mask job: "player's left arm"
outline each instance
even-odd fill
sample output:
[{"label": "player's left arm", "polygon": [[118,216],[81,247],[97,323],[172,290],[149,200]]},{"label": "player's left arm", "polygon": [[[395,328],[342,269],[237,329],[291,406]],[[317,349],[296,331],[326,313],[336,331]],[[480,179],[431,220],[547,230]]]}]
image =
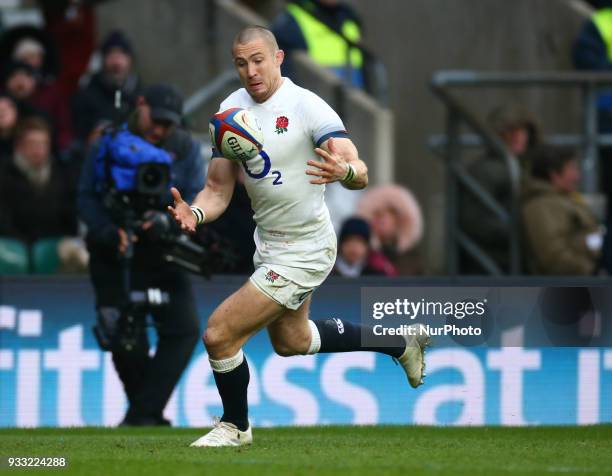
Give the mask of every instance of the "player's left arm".
[{"label": "player's left arm", "polygon": [[366,165],[363,161],[359,159],[357,148],[349,138],[345,137],[331,137],[322,143],[315,151],[322,159],[322,161],[309,160],[307,164],[314,168],[306,170],[306,174],[316,177],[309,182],[313,184],[325,184],[340,181],[344,187],[355,190],[365,188],[368,183],[368,170]]}]

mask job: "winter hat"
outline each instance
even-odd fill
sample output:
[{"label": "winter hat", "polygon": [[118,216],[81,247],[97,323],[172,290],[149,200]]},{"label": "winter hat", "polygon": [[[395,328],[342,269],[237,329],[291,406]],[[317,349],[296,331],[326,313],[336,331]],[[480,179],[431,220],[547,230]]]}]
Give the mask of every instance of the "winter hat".
[{"label": "winter hat", "polygon": [[120,49],[130,56],[133,56],[133,50],[132,46],[130,42],[127,38],[120,30],[115,30],[108,34],[102,43],[100,48],[103,56],[107,55],[111,49],[116,48]]},{"label": "winter hat", "polygon": [[16,45],[13,51],[13,59],[19,61],[26,55],[30,53],[38,53],[44,55],[45,53],[45,49],[41,42],[35,39],[29,37],[25,37],[20,40]]},{"label": "winter hat", "polygon": [[5,68],[3,73],[3,77],[4,81],[11,77],[14,73],[18,71],[22,71],[31,76],[36,78],[36,70],[29,64],[24,62],[18,61],[12,61],[7,64]]},{"label": "winter hat", "polygon": [[[402,253],[416,246],[422,238],[424,230],[424,222],[420,205],[412,193],[404,187],[396,184],[385,184],[368,189],[361,197],[357,205],[358,215],[371,222],[379,210],[388,208],[394,212],[398,218],[397,241],[397,251]],[[376,236],[373,236],[372,243],[374,249],[379,249],[381,245]]]},{"label": "winter hat", "polygon": [[370,239],[370,227],[367,221],[361,218],[356,217],[352,217],[347,219],[343,224],[340,231],[339,238],[339,243],[341,243],[347,238],[351,236],[357,236],[362,237],[369,245]]}]

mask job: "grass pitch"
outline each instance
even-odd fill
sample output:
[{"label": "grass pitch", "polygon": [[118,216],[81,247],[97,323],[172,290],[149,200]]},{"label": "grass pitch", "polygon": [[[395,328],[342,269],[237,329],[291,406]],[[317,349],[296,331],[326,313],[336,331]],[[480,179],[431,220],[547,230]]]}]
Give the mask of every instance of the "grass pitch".
[{"label": "grass pitch", "polygon": [[[163,428],[123,429],[82,428],[76,429],[0,429],[0,474],[40,473],[98,475],[199,475],[231,476],[238,475],[352,475],[543,475],[547,474],[612,475],[612,425],[584,427],[508,428],[442,428],[420,427],[330,427],[255,429],[253,447],[210,449],[188,448],[189,444],[202,434],[204,430]],[[8,456],[66,457],[69,465],[64,469],[33,468],[9,468],[6,461]]]}]

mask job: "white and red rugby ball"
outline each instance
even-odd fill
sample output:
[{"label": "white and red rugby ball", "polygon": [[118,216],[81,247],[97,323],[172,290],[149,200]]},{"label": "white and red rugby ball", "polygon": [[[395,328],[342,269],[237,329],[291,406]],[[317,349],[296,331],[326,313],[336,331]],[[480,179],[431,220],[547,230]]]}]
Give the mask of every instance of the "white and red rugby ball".
[{"label": "white and red rugby ball", "polygon": [[241,108],[232,108],[217,113],[210,119],[209,128],[211,141],[216,150],[224,157],[231,160],[242,161],[248,160],[257,156],[263,147],[263,133],[256,117],[251,111]]}]

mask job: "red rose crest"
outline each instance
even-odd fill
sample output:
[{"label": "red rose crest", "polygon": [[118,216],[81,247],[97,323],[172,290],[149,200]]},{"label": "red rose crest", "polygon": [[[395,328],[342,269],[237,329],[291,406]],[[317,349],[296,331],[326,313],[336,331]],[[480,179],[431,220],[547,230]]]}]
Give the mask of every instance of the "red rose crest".
[{"label": "red rose crest", "polygon": [[272,283],[274,283],[280,276],[280,275],[271,270],[269,270],[265,277],[266,280]]},{"label": "red rose crest", "polygon": [[276,119],[276,133],[279,134],[286,132],[289,124],[289,119],[285,116],[281,116]]}]

